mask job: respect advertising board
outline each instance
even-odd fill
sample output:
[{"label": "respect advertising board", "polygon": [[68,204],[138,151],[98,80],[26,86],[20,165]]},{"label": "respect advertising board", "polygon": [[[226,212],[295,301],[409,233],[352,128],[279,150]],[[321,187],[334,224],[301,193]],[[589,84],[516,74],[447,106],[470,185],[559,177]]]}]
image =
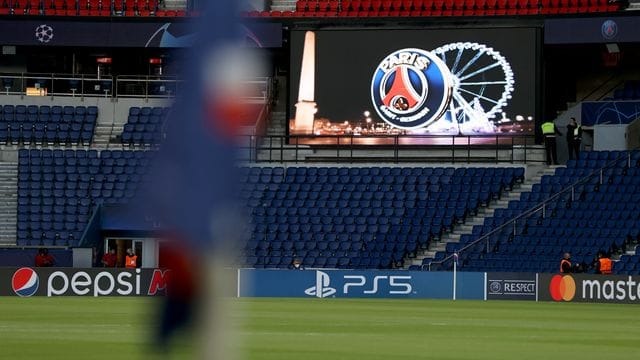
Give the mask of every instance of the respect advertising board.
[{"label": "respect advertising board", "polygon": [[117,269],[95,268],[84,269],[66,268],[24,268],[0,268],[0,296],[17,296],[21,297],[40,296],[46,296],[50,297],[59,296],[152,296],[165,295],[171,272],[167,270],[155,269]]},{"label": "respect advertising board", "polygon": [[540,282],[539,299],[545,301],[568,302],[624,303],[633,303],[640,304],[640,276],[635,276],[580,274],[540,274],[539,280]]},{"label": "respect advertising board", "polygon": [[486,282],[486,288],[487,300],[537,300],[537,278],[536,274],[528,273],[487,273]]}]

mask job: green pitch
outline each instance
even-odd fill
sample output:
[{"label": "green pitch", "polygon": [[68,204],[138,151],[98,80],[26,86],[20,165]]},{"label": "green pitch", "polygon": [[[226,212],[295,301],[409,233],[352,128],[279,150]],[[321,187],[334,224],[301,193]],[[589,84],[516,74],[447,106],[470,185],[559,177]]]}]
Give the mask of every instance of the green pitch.
[{"label": "green pitch", "polygon": [[[239,325],[240,349],[246,359],[282,360],[369,359],[391,360],[400,359],[580,359],[637,359],[640,355],[640,307],[632,305],[607,305],[558,303],[458,301],[295,299],[234,299],[230,312],[232,322]],[[154,300],[142,298],[0,298],[0,358],[13,360],[28,359],[148,359],[152,350],[149,341],[156,312]],[[169,358],[190,358],[193,353],[185,339],[193,338],[183,333]]]}]

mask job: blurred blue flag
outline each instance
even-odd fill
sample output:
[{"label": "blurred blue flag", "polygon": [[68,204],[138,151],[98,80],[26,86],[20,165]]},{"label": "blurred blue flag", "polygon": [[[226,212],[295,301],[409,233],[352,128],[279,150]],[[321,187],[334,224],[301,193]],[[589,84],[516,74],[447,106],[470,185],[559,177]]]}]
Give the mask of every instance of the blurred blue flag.
[{"label": "blurred blue flag", "polygon": [[203,16],[194,20],[197,35],[187,63],[181,64],[185,81],[182,91],[169,114],[165,127],[166,137],[151,169],[152,183],[143,198],[146,213],[150,213],[175,235],[191,248],[198,249],[209,248],[224,239],[216,238],[216,226],[225,226],[224,216],[231,215],[230,209],[234,206],[236,190],[238,183],[235,173],[232,120],[225,117],[225,111],[215,111],[225,106],[221,103],[225,90],[223,86],[234,80],[226,79],[222,82],[217,76],[225,71],[217,68],[216,59],[223,59],[227,49],[242,41],[238,13],[238,2],[230,0],[210,0],[206,5]]}]

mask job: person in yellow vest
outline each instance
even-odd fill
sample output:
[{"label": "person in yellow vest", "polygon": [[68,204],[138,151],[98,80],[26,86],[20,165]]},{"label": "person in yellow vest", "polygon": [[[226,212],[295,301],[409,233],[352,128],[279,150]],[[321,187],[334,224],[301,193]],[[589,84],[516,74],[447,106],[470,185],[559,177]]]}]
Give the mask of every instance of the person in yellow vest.
[{"label": "person in yellow vest", "polygon": [[602,252],[598,252],[598,259],[595,265],[595,273],[598,274],[611,274],[612,272],[612,262],[608,255]]},{"label": "person in yellow vest", "polygon": [[127,255],[125,259],[125,267],[128,268],[136,268],[137,266],[137,256],[134,252],[133,249],[129,248],[128,250],[127,248]]},{"label": "person in yellow vest", "polygon": [[563,258],[560,263],[560,273],[569,273],[574,272],[571,270],[573,270],[571,261],[571,257],[570,253],[566,252],[563,257]]},{"label": "person in yellow vest", "polygon": [[566,137],[568,148],[569,155],[569,159],[578,159],[578,155],[580,150],[582,133],[582,128],[580,124],[576,120],[573,116],[567,126],[567,130]]},{"label": "person in yellow vest", "polygon": [[553,121],[547,121],[541,125],[541,128],[544,139],[546,153],[547,163],[549,165],[558,165],[557,156],[556,135],[562,136],[562,134],[555,125]]}]

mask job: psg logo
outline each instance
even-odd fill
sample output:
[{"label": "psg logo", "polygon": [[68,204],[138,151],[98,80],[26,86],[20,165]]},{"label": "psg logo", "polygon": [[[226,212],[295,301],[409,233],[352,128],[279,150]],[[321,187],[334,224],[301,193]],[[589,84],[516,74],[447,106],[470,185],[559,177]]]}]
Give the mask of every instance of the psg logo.
[{"label": "psg logo", "polygon": [[382,119],[393,127],[404,129],[413,129],[426,127],[441,117],[446,110],[451,98],[452,82],[448,68],[441,60],[430,52],[420,49],[409,48],[396,51],[389,55],[381,61],[374,73],[371,88],[371,96],[375,110]]},{"label": "psg logo", "polygon": [[613,39],[618,33],[618,25],[612,20],[607,20],[602,24],[601,31],[602,34],[605,39]]}]

